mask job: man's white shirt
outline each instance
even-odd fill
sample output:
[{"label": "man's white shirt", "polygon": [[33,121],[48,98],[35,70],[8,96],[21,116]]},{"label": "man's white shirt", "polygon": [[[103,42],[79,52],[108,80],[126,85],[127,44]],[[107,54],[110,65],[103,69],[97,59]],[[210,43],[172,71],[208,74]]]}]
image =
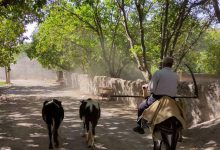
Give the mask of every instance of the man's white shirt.
[{"label": "man's white shirt", "polygon": [[155,94],[156,95],[165,95],[173,97],[176,96],[177,92],[178,81],[178,77],[176,73],[173,72],[171,68],[167,67],[164,67],[163,69],[156,71],[152,77],[152,78],[149,84],[149,88],[148,86],[150,92]]}]

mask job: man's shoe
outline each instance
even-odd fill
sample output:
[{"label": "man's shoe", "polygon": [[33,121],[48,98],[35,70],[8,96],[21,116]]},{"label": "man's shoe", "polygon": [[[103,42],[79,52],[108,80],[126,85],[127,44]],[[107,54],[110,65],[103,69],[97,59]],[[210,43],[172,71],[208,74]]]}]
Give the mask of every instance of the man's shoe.
[{"label": "man's shoe", "polygon": [[148,121],[142,118],[141,121],[141,128],[146,129],[144,128],[149,128],[149,124]]},{"label": "man's shoe", "polygon": [[144,129],[138,126],[134,128],[133,127],[133,131],[139,133],[140,134],[144,134],[145,133]]}]

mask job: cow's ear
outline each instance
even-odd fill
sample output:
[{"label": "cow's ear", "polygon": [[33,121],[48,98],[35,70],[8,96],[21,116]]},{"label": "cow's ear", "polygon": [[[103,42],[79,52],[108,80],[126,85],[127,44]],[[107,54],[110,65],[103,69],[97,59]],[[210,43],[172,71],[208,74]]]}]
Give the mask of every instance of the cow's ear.
[{"label": "cow's ear", "polygon": [[62,102],[61,101],[57,101],[57,103],[60,107],[62,104]]},{"label": "cow's ear", "polygon": [[57,99],[53,99],[53,102],[58,103],[59,101]]},{"label": "cow's ear", "polygon": [[46,101],[45,100],[43,104],[44,106],[50,101],[47,100]]},{"label": "cow's ear", "polygon": [[54,102],[60,106],[62,106],[62,102],[56,99],[53,99]]}]

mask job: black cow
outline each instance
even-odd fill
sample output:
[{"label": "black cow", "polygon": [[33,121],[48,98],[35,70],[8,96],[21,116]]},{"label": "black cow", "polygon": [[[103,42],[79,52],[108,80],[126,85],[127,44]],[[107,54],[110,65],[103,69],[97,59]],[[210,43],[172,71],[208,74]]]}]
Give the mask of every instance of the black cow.
[{"label": "black cow", "polygon": [[[89,99],[81,101],[80,110],[79,108],[80,119],[83,120],[83,126],[85,133],[86,138],[88,145],[88,147],[94,147],[94,143],[95,129],[96,126],[100,117],[101,112],[99,103],[95,101],[90,98]],[[91,124],[91,128],[90,126]]]},{"label": "black cow", "polygon": [[43,104],[42,113],[42,117],[45,122],[46,122],[48,130],[49,140],[49,149],[53,149],[52,138],[53,136],[53,140],[55,144],[55,147],[59,147],[58,134],[58,129],[64,117],[64,110],[62,106],[61,101],[54,99],[50,101],[45,101]]}]

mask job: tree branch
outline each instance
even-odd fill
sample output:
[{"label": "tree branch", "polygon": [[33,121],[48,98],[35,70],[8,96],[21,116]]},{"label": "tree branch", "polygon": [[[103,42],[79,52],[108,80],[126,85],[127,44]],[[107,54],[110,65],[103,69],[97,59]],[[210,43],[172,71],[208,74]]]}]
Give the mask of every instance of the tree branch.
[{"label": "tree branch", "polygon": [[218,0],[212,0],[213,5],[215,12],[215,14],[218,20],[219,23],[220,21],[220,12]]},{"label": "tree branch", "polygon": [[87,26],[88,27],[94,31],[97,32],[99,31],[95,28],[97,27],[95,27],[87,21],[85,20],[77,14],[72,11],[68,9],[63,6],[62,7],[63,9],[67,11],[78,19],[82,22],[86,24]]}]

